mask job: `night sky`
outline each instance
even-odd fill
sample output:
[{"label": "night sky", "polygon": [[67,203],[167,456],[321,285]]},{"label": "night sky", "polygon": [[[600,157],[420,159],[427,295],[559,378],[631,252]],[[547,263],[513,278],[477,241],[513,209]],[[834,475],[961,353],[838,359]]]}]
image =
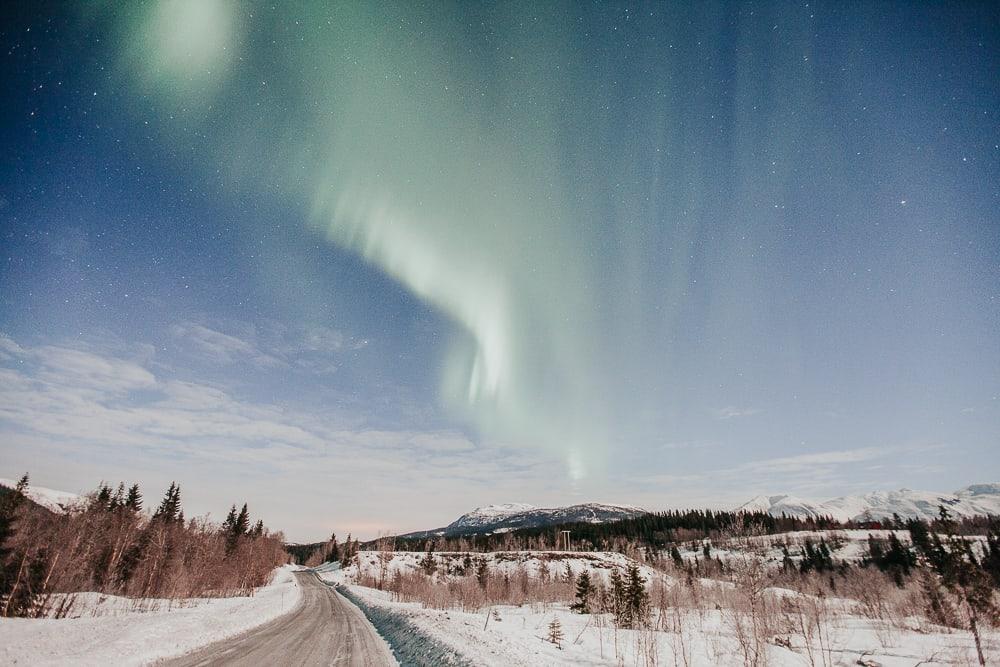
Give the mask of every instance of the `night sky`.
[{"label": "night sky", "polygon": [[733,506],[758,493],[790,492],[812,498],[901,486],[943,491],[1000,479],[1000,9],[998,3],[497,3],[275,3],[181,0],[161,3],[4,2],[0,26],[0,477],[30,473],[38,485],[82,492],[103,481],[139,481],[151,499],[177,479],[192,516],[243,502],[293,539],[435,527],[478,505],[509,500],[551,505],[596,500],[651,507]]}]

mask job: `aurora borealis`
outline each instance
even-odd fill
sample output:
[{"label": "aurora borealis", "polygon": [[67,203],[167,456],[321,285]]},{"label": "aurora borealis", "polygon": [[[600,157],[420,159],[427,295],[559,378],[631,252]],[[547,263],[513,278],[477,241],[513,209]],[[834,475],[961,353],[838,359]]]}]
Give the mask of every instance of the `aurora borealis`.
[{"label": "aurora borealis", "polygon": [[[168,438],[142,446],[166,458],[174,440],[134,416],[184,384],[210,388],[310,437],[238,435],[230,428],[182,443],[190,462],[241,459],[263,479],[304,459],[317,488],[345,462],[407,480],[407,461],[429,451],[462,453],[433,460],[441,484],[462,479],[462,490],[438,501],[451,510],[502,499],[557,503],[578,496],[662,506],[790,489],[827,496],[877,485],[957,486],[997,475],[1000,303],[998,15],[987,3],[941,6],[813,4],[264,3],[182,0],[162,3],[94,3],[7,11],[4,73],[16,99],[4,113],[5,172],[1,223],[5,241],[0,331],[22,351],[2,358],[25,387],[44,381],[46,349],[69,349],[137,363],[156,378],[87,398],[123,417],[126,433]],[[13,407],[0,416],[12,463],[24,468],[36,454],[53,476],[72,442]],[[763,466],[809,455],[814,464]]]}]

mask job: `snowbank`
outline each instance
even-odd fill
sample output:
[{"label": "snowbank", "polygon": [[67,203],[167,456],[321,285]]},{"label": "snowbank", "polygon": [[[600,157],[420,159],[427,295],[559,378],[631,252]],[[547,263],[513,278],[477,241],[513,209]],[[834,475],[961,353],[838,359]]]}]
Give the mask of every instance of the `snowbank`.
[{"label": "snowbank", "polygon": [[292,611],[300,601],[301,593],[292,574],[293,568],[288,566],[277,569],[271,584],[259,589],[253,597],[136,602],[112,596],[83,594],[75,607],[76,618],[56,619],[0,619],[0,663],[33,665],[138,665],[184,654],[205,645],[241,634]]}]

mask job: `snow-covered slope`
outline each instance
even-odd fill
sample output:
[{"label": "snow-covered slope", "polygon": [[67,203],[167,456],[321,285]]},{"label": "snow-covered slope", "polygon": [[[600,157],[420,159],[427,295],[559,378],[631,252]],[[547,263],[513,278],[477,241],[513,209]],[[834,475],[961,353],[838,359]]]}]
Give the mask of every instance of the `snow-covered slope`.
[{"label": "snow-covered slope", "polygon": [[484,506],[463,515],[446,528],[451,529],[465,529],[474,530],[490,526],[507,519],[512,516],[527,512],[538,510],[536,506],[524,503],[504,503]]},{"label": "snow-covered slope", "polygon": [[971,485],[952,493],[941,493],[901,489],[893,491],[878,491],[860,495],[845,496],[822,502],[814,502],[788,495],[757,496],[739,507],[737,511],[765,511],[775,516],[785,515],[803,517],[828,516],[840,521],[884,520],[896,514],[904,518],[916,517],[929,520],[938,517],[940,505],[945,507],[955,517],[1000,514],[1000,483]]},{"label": "snow-covered slope", "polygon": [[[26,490],[25,495],[34,502],[54,512],[64,512],[81,501],[81,495],[37,486],[29,485]],[[4,478],[0,478],[0,486],[5,486],[12,489],[16,487],[18,481]]]},{"label": "snow-covered slope", "polygon": [[756,497],[739,507],[738,511],[752,512],[756,511],[767,512],[778,517],[782,514],[801,517],[827,515],[823,512],[822,504],[809,501],[790,495],[777,495],[765,496]]},{"label": "snow-covered slope", "polygon": [[635,517],[647,513],[644,509],[635,506],[588,503],[556,508],[541,508],[521,503],[508,503],[484,506],[465,514],[444,528],[405,534],[400,537],[427,537],[441,535],[451,536],[495,532],[504,532],[521,528],[529,528],[576,522],[601,523]]}]

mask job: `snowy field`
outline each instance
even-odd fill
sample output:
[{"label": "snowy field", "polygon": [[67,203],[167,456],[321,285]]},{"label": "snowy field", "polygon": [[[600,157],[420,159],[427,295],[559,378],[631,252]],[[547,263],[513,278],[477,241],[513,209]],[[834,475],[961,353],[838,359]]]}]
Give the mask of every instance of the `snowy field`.
[{"label": "snowy field", "polygon": [[[574,613],[566,603],[530,603],[519,606],[501,605],[475,611],[425,608],[418,602],[398,602],[393,593],[359,585],[357,581],[381,566],[379,552],[361,552],[361,573],[355,565],[346,569],[325,568],[321,575],[325,580],[342,585],[367,605],[403,619],[439,646],[448,646],[473,665],[677,665],[681,666],[744,665],[745,639],[741,642],[740,624],[745,628],[748,620],[725,608],[670,608],[653,610],[651,630],[617,630],[609,615]],[[793,627],[794,615],[783,616],[775,623],[784,630],[768,635],[760,647],[759,665],[880,665],[888,667],[978,664],[970,633],[931,625],[913,618],[894,624],[866,618],[853,601],[827,598],[819,603],[827,608],[818,625],[804,634]],[[618,553],[501,552],[490,554],[472,554],[473,559],[484,556],[491,571],[509,574],[523,568],[534,574],[546,566],[554,575],[563,572],[567,562],[577,576],[585,568],[605,579],[611,567],[624,567],[629,561]],[[386,568],[389,573],[416,571],[424,553],[394,553]],[[452,580],[448,567],[461,567],[463,554],[436,553],[438,581]],[[768,589],[765,593],[779,610],[783,599],[799,599],[809,609],[811,597],[785,589]],[[645,566],[641,570],[647,582],[655,578],[669,588],[685,584]],[[985,635],[986,655],[1000,657],[1000,632]],[[547,640],[551,620],[558,619],[564,638],[559,647]],[[844,536],[842,548],[850,554],[869,533]],[[701,578],[698,587],[730,588],[730,583]],[[775,546],[761,544],[768,556]]]},{"label": "snowy field", "polygon": [[[353,585],[347,588],[368,603],[402,615],[427,635],[450,647],[474,664],[503,666],[588,665],[687,665],[694,666],[741,665],[745,662],[731,620],[721,611],[684,612],[679,619],[669,619],[676,632],[616,630],[607,616],[575,614],[562,604],[493,607],[481,613],[424,609],[417,603],[392,602],[390,593]],[[862,617],[838,618],[828,629],[830,651],[814,647],[813,664],[801,638],[790,637],[791,649],[771,642],[765,648],[767,655],[761,664],[788,666],[817,664],[856,665],[865,657],[886,667],[924,665],[972,665],[977,663],[971,636],[964,632],[921,633],[892,631],[884,646],[879,636],[887,633]],[[547,641],[548,624],[558,618],[565,638],[560,648]],[[992,636],[992,656],[1000,653],[1000,637]]]},{"label": "snowy field", "polygon": [[201,646],[238,635],[292,611],[299,602],[300,592],[289,566],[277,569],[271,584],[260,589],[251,597],[180,600],[135,600],[89,593],[78,595],[72,617],[60,619],[34,619],[8,618],[0,619],[0,663],[7,665],[140,665],[183,654]]}]

